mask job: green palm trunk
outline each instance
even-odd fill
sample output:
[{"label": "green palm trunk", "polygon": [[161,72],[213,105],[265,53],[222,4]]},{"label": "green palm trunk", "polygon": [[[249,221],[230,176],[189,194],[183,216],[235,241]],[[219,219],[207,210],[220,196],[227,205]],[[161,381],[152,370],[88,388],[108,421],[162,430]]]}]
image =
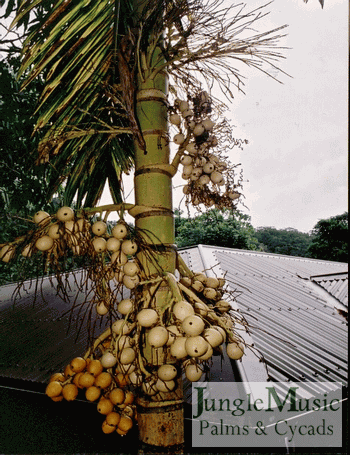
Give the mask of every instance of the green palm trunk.
[{"label": "green palm trunk", "polygon": [[[142,81],[139,77],[137,91],[136,112],[140,127],[146,143],[146,151],[135,141],[136,152],[135,157],[135,207],[131,212],[135,217],[135,225],[144,240],[153,250],[153,261],[152,265],[140,252],[139,259],[149,275],[157,275],[160,271],[174,273],[176,261],[176,253],[174,243],[174,219],[172,207],[172,181],[173,173],[170,164],[170,151],[167,130],[167,75],[161,72],[153,80],[149,77]],[[167,394],[166,398],[158,397],[156,401],[151,398],[138,398],[139,411],[138,416],[140,442],[148,445],[161,447],[180,446],[184,441],[182,388],[181,382],[176,391]],[[170,292],[165,281],[156,293],[155,300],[157,308],[161,310],[168,302]],[[144,353],[149,363],[158,364],[162,363],[162,356],[156,355],[150,346],[146,346]],[[154,59],[158,58],[155,52]]]}]

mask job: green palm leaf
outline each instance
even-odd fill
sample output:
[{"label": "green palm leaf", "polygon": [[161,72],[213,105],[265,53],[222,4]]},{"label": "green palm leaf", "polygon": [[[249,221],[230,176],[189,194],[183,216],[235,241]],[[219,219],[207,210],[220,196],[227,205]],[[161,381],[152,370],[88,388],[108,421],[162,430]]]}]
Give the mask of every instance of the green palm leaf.
[{"label": "green palm leaf", "polygon": [[[115,202],[121,202],[121,173],[132,168],[134,157],[134,144],[121,94],[116,89],[119,83],[118,68],[116,57],[119,39],[128,29],[132,15],[132,2],[117,0],[113,2],[106,0],[58,0],[43,22],[32,29],[25,42],[21,70],[21,74],[28,74],[23,89],[40,75],[44,75],[46,83],[36,111],[38,118],[34,131],[40,135],[38,162],[51,162],[49,199],[63,183],[65,190],[64,197],[67,204],[76,200],[77,205],[97,203],[107,181],[111,188]],[[35,8],[45,3],[45,0],[23,1],[14,23],[20,23]],[[109,96],[112,85],[114,96]]]}]

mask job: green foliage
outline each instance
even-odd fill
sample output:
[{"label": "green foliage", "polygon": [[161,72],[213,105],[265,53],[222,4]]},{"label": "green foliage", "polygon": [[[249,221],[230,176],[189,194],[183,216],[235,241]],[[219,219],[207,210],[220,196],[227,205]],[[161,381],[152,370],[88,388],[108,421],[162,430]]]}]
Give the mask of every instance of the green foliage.
[{"label": "green foliage", "polygon": [[258,227],[255,234],[258,240],[263,246],[264,251],[271,253],[303,257],[307,257],[308,248],[311,241],[311,236],[307,233],[303,233],[293,228],[281,229],[277,229],[273,227]]},{"label": "green foliage", "polygon": [[49,170],[33,164],[37,141],[32,135],[35,118],[32,114],[42,83],[39,79],[26,91],[20,92],[20,85],[21,81],[17,81],[15,76],[19,66],[19,58],[9,55],[5,59],[0,61],[0,169],[1,173],[0,192],[0,211],[10,208],[22,214],[32,210],[37,206],[44,204],[47,187],[46,181]]},{"label": "green foliage", "polygon": [[348,230],[348,212],[344,212],[343,214],[331,217],[327,219],[321,219],[314,227],[312,231],[313,238],[308,250],[309,255],[314,258],[342,262],[348,262],[348,239],[349,235]]},{"label": "green foliage", "polygon": [[176,243],[179,247],[183,247],[200,244],[252,250],[258,249],[258,242],[255,236],[253,227],[250,223],[250,217],[237,212],[233,213],[228,211],[222,212],[216,209],[212,209],[192,219],[185,218],[181,218],[180,213],[176,212],[175,223],[175,231]]}]

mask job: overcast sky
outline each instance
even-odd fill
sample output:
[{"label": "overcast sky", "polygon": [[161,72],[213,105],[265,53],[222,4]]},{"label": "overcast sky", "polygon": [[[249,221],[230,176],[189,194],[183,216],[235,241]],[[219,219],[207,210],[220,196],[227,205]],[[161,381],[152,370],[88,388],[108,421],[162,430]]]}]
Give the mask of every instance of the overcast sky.
[{"label": "overcast sky", "polygon": [[[281,41],[281,45],[291,48],[283,52],[287,58],[280,63],[281,68],[292,77],[280,75],[282,85],[258,72],[242,68],[242,72],[247,76],[243,94],[236,92],[234,100],[227,115],[235,125],[234,133],[237,138],[248,139],[249,143],[241,153],[238,149],[230,155],[232,163],[242,162],[245,181],[243,191],[248,209],[241,207],[244,212],[250,215],[253,226],[273,226],[279,229],[292,227],[304,232],[309,232],[320,219],[340,214],[347,210],[348,178],[347,173],[348,141],[348,5],[346,0],[326,0],[323,11],[318,0],[310,0],[307,5],[301,0],[276,0],[267,8],[270,12],[268,19],[258,30],[263,31],[268,27],[273,28],[286,24],[288,36]],[[178,206],[183,195],[180,188],[174,191],[174,205]],[[254,0],[247,3],[247,9],[251,10],[266,3]],[[175,185],[184,184],[182,178],[176,177],[174,181]]]}]

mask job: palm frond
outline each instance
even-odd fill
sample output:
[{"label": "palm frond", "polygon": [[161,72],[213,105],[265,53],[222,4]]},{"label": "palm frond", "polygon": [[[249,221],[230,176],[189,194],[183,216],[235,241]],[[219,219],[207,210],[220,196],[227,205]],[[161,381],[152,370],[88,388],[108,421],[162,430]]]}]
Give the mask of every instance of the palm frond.
[{"label": "palm frond", "polygon": [[[58,0],[43,22],[31,31],[24,44],[22,64],[20,74],[28,74],[22,89],[26,88],[39,75],[45,75],[46,84],[39,101],[36,111],[38,119],[34,130],[40,137],[38,163],[50,161],[51,167],[50,196],[65,182],[66,201],[72,201],[76,196],[78,205],[86,201],[96,201],[108,179],[108,174],[99,171],[105,168],[113,168],[114,198],[120,202],[121,173],[131,168],[134,156],[133,141],[121,93],[117,104],[118,93],[115,89],[113,98],[108,94],[113,86],[117,87],[119,82],[116,57],[117,43],[121,34],[125,33],[132,17],[132,6],[130,2],[103,0],[97,2],[90,0]],[[32,10],[45,2],[45,0],[22,1],[21,8],[14,23],[22,21]]]}]

